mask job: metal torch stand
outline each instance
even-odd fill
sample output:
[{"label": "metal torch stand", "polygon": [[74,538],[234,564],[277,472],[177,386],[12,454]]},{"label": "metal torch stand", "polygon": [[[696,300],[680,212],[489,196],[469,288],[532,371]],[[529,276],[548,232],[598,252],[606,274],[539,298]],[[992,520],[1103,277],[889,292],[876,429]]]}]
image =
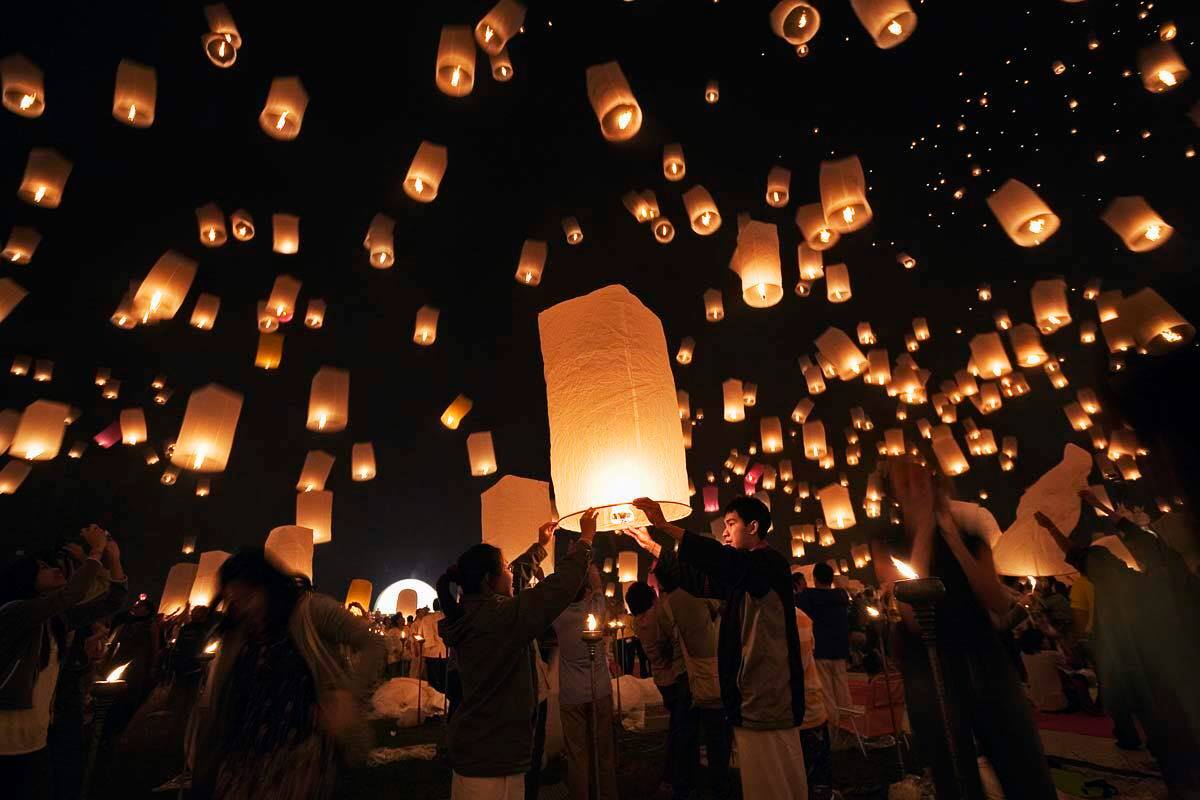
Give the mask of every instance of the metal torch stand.
[{"label": "metal torch stand", "polygon": [[914,615],[921,630],[921,636],[926,648],[938,703],[938,708],[960,798],[967,798],[966,788],[958,758],[957,744],[946,701],[945,685],[940,662],[936,638],[936,605],[932,603],[913,604]]},{"label": "metal torch stand", "polygon": [[886,608],[882,615],[882,632],[879,643],[882,668],[885,679],[885,696],[888,707],[893,737],[894,737],[901,778],[907,774],[903,755],[902,736],[898,726],[895,714],[895,709],[891,693],[890,669],[888,665],[887,647],[886,643],[890,627]]},{"label": "metal torch stand", "polygon": [[589,713],[591,733],[591,767],[593,775],[593,787],[596,799],[600,797],[600,776],[598,742],[598,729],[596,679],[596,657],[598,641],[585,638],[585,643],[588,649],[591,692],[591,703]]},{"label": "metal torch stand", "polygon": [[424,666],[423,655],[423,640],[418,642],[418,654],[417,663],[418,683],[416,699],[417,711],[417,726],[420,727],[422,723],[422,675]]},{"label": "metal torch stand", "polygon": [[123,694],[123,690],[101,690],[93,689],[93,716],[92,729],[84,764],[80,796],[81,800],[87,800],[91,795],[91,786],[95,764],[104,736],[107,714]]}]

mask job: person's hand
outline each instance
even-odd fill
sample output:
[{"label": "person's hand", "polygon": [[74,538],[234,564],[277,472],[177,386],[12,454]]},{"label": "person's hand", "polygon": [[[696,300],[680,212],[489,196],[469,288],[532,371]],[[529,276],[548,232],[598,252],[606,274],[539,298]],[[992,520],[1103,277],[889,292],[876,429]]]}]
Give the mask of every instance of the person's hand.
[{"label": "person's hand", "polygon": [[632,501],[632,505],[643,513],[646,517],[651,526],[658,527],[666,526],[667,522],[660,505],[656,502],[643,496]]},{"label": "person's hand", "polygon": [[597,513],[595,509],[590,508],[580,516],[581,539],[591,544],[596,532],[597,522]]},{"label": "person's hand", "polygon": [[117,541],[110,536],[106,544],[104,555],[108,558],[114,560],[119,560],[120,556],[120,549]]},{"label": "person's hand", "polygon": [[1040,511],[1035,511],[1033,516],[1038,525],[1048,531],[1058,530],[1055,524],[1047,515]]},{"label": "person's hand", "polygon": [[92,524],[82,529],[81,534],[82,537],[89,548],[89,556],[98,557],[102,554],[108,543],[109,539],[108,532],[96,525]]},{"label": "person's hand", "polygon": [[77,564],[82,562],[87,556],[82,548],[79,544],[71,542],[64,545],[63,549]]},{"label": "person's hand", "polygon": [[917,462],[907,459],[889,460],[889,471],[892,491],[902,510],[906,524],[918,535],[930,535],[934,526],[935,495],[932,478]]},{"label": "person's hand", "polygon": [[548,547],[552,539],[554,532],[558,526],[557,521],[549,521],[542,524],[538,530],[538,544],[544,548]]},{"label": "person's hand", "polygon": [[625,535],[635,540],[637,544],[651,554],[652,556],[657,557],[661,549],[649,532],[647,528],[641,527],[637,528],[628,528],[620,531]]},{"label": "person's hand", "polygon": [[340,689],[322,694],[319,702],[320,718],[324,730],[332,735],[347,730],[354,722],[359,713],[358,705],[353,696],[348,690]]},{"label": "person's hand", "polygon": [[952,547],[962,544],[963,541],[956,522],[947,507],[941,507],[935,510],[934,515],[935,520],[944,540]]}]

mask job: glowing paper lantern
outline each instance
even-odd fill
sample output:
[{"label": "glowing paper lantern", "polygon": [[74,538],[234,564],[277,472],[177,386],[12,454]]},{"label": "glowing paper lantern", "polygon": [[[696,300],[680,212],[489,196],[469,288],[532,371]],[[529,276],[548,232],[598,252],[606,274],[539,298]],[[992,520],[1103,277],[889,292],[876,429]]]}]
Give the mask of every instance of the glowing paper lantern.
[{"label": "glowing paper lantern", "polygon": [[345,428],[348,421],[349,370],[325,366],[320,368],[314,376],[311,385],[306,427],[310,430],[324,432],[338,432]]},{"label": "glowing paper lantern", "polygon": [[447,147],[422,140],[411,163],[403,184],[405,193],[411,198],[419,202],[428,203],[433,201],[437,196],[440,185],[448,164],[448,152]]},{"label": "glowing paper lantern", "polygon": [[1186,320],[1153,289],[1145,288],[1122,300],[1119,306],[1120,319],[1126,330],[1131,331],[1139,346],[1151,354],[1157,355],[1185,344],[1193,338],[1196,329]]},{"label": "glowing paper lantern", "polygon": [[867,365],[868,371],[864,380],[869,383],[881,386],[886,386],[892,381],[892,376],[887,351],[881,348],[868,350],[867,357]]},{"label": "glowing paper lantern", "polygon": [[493,78],[499,82],[509,82],[515,74],[511,59],[507,51],[503,51],[494,55],[489,55],[489,62],[491,69]]},{"label": "glowing paper lantern", "polygon": [[856,521],[848,490],[838,483],[831,483],[820,490],[820,500],[826,524],[830,530],[844,530],[854,525]]},{"label": "glowing paper lantern", "polygon": [[321,544],[331,541],[332,511],[333,493],[329,491],[310,491],[296,494],[296,526],[311,529],[313,544]]},{"label": "glowing paper lantern", "polygon": [[819,178],[822,210],[826,224],[836,231],[846,233],[857,231],[869,223],[872,217],[872,211],[866,199],[866,183],[861,163],[856,155],[841,160],[821,162]]},{"label": "glowing paper lantern", "polygon": [[31,471],[30,465],[24,462],[14,460],[8,462],[0,471],[0,495],[11,495],[17,490]]},{"label": "glowing paper lantern", "polygon": [[300,244],[300,218],[294,215],[281,213],[272,214],[273,240],[273,251],[282,254],[294,254],[298,252]]},{"label": "glowing paper lantern", "polygon": [[122,59],[117,68],[112,114],[117,121],[139,128],[149,127],[154,122],[157,83],[155,69],[128,59]]},{"label": "glowing paper lantern", "polygon": [[800,0],[782,0],[772,10],[770,16],[771,27],[775,34],[789,43],[797,46],[805,44],[815,36],[820,26],[820,14],[814,6]]},{"label": "glowing paper lantern", "polygon": [[449,429],[456,430],[463,419],[473,406],[473,401],[464,395],[459,394],[444,411],[440,418],[442,424]]},{"label": "glowing paper lantern", "polygon": [[253,219],[249,212],[242,209],[237,209],[231,216],[231,225],[233,229],[234,238],[239,241],[248,241],[254,238],[255,228]]},{"label": "glowing paper lantern", "polygon": [[18,196],[27,203],[45,208],[57,208],[61,202],[67,179],[74,165],[51,148],[34,148],[30,152],[22,182],[18,190]]},{"label": "glowing paper lantern", "polygon": [[[681,145],[677,143],[672,143],[664,146],[663,159],[663,167],[664,177],[670,181],[681,181],[686,174],[686,163]],[[689,207],[689,217],[694,218]],[[687,205],[686,192],[684,198],[685,205]]]},{"label": "glowing paper lantern", "polygon": [[351,580],[344,601],[344,607],[348,608],[357,603],[365,612],[371,608],[371,601],[373,590],[373,586],[371,582],[364,579],[357,578]]},{"label": "glowing paper lantern", "polygon": [[[1001,377],[1011,373],[1012,367],[999,335],[995,333],[977,334],[970,343],[972,358],[982,373],[990,377]],[[964,390],[964,396],[969,396]]]},{"label": "glowing paper lantern", "polygon": [[504,50],[508,42],[522,30],[526,12],[525,6],[515,0],[501,0],[477,24],[474,31],[475,41],[484,52],[494,56]]},{"label": "glowing paper lantern", "polygon": [[716,322],[721,321],[724,317],[723,299],[720,291],[716,289],[709,289],[704,294],[705,315],[708,322]]},{"label": "glowing paper lantern", "polygon": [[1110,353],[1116,353],[1123,352],[1135,346],[1136,342],[1134,335],[1129,326],[1129,320],[1114,317],[1101,323],[1101,332],[1107,344]]},{"label": "glowing paper lantern", "polygon": [[[550,486],[547,482],[510,475],[505,475],[480,495],[482,541],[500,548],[507,558],[514,558],[527,550],[536,539],[538,527],[556,517],[550,498]],[[554,543],[552,539],[543,568],[547,574],[554,571]]]},{"label": "glowing paper lantern", "polygon": [[1059,229],[1060,220],[1034,191],[1019,181],[1010,178],[995,192],[987,198],[987,203],[1003,229],[1016,244],[1023,247],[1039,246]]},{"label": "glowing paper lantern", "polygon": [[189,563],[179,563],[172,566],[167,575],[158,610],[159,615],[171,616],[183,611],[188,602],[191,590],[198,571],[198,565]]},{"label": "glowing paper lantern", "polygon": [[1066,282],[1060,279],[1041,280],[1034,283],[1031,289],[1031,301],[1038,328],[1043,334],[1050,334],[1070,323],[1071,319],[1066,296]]},{"label": "glowing paper lantern", "polygon": [[298,76],[273,78],[262,112],[259,116],[260,127],[269,136],[278,140],[294,140],[299,134],[308,101],[308,96]]},{"label": "glowing paper lantern", "polygon": [[1101,323],[1107,322],[1115,319],[1120,315],[1118,310],[1124,294],[1119,290],[1111,290],[1098,293],[1095,298],[1099,319]]},{"label": "glowing paper lantern", "polygon": [[256,305],[257,327],[261,332],[266,333],[276,331],[280,325],[280,320],[268,306],[267,301],[259,301]]},{"label": "glowing paper lantern", "polygon": [[302,284],[299,280],[290,275],[282,274],[276,277],[266,303],[268,310],[272,313],[282,322],[288,322],[293,318],[297,300]]},{"label": "glowing paper lantern", "polygon": [[697,185],[683,193],[682,198],[693,231],[698,234],[704,236],[710,235],[720,228],[721,222],[721,217],[716,205],[708,191],[703,186]]},{"label": "glowing paper lantern", "polygon": [[33,118],[41,116],[45,107],[45,94],[42,70],[22,54],[12,54],[0,60],[0,88],[4,108],[24,117]]},{"label": "glowing paper lantern", "polygon": [[618,63],[613,61],[586,68],[586,82],[589,101],[597,117],[603,137],[609,141],[625,141],[636,135],[642,123],[642,112]]},{"label": "glowing paper lantern", "polygon": [[1152,250],[1160,246],[1170,238],[1174,230],[1147,203],[1142,196],[1126,196],[1114,198],[1100,218],[1117,234],[1128,249],[1134,252],[1144,252]]},{"label": "glowing paper lantern", "polygon": [[947,425],[939,425],[934,428],[932,442],[933,449],[941,470],[944,474],[953,476],[962,474],[969,470],[969,465],[966,459],[954,438],[953,433]]},{"label": "glowing paper lantern", "polygon": [[200,242],[207,247],[218,247],[224,245],[228,239],[227,234],[224,215],[220,208],[214,203],[209,203],[195,209],[198,225]]},{"label": "glowing paper lantern", "polygon": [[705,100],[708,104],[716,104],[719,100],[720,94],[718,81],[712,80],[707,83],[704,94]]},{"label": "glowing paper lantern", "polygon": [[676,394],[680,419],[683,421],[691,420],[690,396],[685,390],[677,390]]},{"label": "glowing paper lantern", "polygon": [[475,43],[470,29],[466,26],[446,25],[441,30],[436,60],[435,83],[441,92],[452,97],[464,97],[473,91],[476,58]]},{"label": "glowing paper lantern", "polygon": [[811,461],[818,461],[827,455],[825,431],[823,424],[818,419],[803,423],[803,437],[805,457]]},{"label": "glowing paper lantern", "polygon": [[980,390],[979,394],[971,398],[972,402],[980,412],[986,415],[998,410],[1002,407],[1001,391],[995,382],[986,382],[980,386]]},{"label": "glowing paper lantern", "polygon": [[691,337],[684,337],[681,341],[680,346],[677,352],[676,359],[677,363],[683,365],[687,365],[692,362],[695,346],[695,340]]},{"label": "glowing paper lantern", "polygon": [[538,315],[545,372],[551,440],[551,465],[558,507],[571,510],[563,515],[563,526],[574,531],[581,513],[589,507],[603,509],[598,524],[604,531],[644,524],[643,516],[629,505],[630,500],[646,495],[660,502],[668,519],[679,519],[690,513],[684,452],[673,379],[660,321],[622,286],[610,286],[550,308]]},{"label": "glowing paper lantern", "polygon": [[849,300],[852,296],[849,272],[846,263],[830,264],[826,269],[827,300],[832,303],[840,303]]},{"label": "glowing paper lantern", "polygon": [[44,400],[37,400],[26,407],[17,425],[9,447],[9,456],[29,461],[41,461],[53,459],[58,454],[64,435],[69,407],[65,404]]},{"label": "glowing paper lantern", "polygon": [[308,303],[305,319],[305,326],[311,329],[320,329],[323,325],[326,308],[326,303],[320,299],[310,299]]},{"label": "glowing paper lantern", "polygon": [[219,587],[219,572],[222,565],[231,555],[227,552],[214,550],[201,553],[194,578],[188,598],[188,603],[192,608],[201,607],[208,607],[212,602]]},{"label": "glowing paper lantern", "polygon": [[760,421],[760,435],[763,452],[770,454],[781,452],[783,448],[783,436],[781,422],[778,417],[763,417]]},{"label": "glowing paper lantern", "polygon": [[867,366],[867,359],[850,338],[838,328],[829,327],[817,338],[815,343],[820,353],[834,365],[841,380],[850,380],[860,375]]},{"label": "glowing paper lantern", "polygon": [[923,317],[917,317],[912,320],[913,334],[918,341],[925,341],[929,340],[931,336],[927,320]]},{"label": "glowing paper lantern", "polygon": [[1073,429],[1079,431],[1086,431],[1092,426],[1092,422],[1086,411],[1083,409],[1079,403],[1070,403],[1062,407]]},{"label": "glowing paper lantern", "polygon": [[264,546],[266,560],[286,575],[306,577],[311,583],[313,575],[313,562],[314,540],[313,531],[304,527],[290,525],[273,528],[269,533]]},{"label": "glowing paper lantern", "polygon": [[628,583],[638,580],[639,569],[638,564],[638,554],[634,551],[623,551],[618,553],[617,569],[619,582],[624,583]]},{"label": "glowing paper lantern", "polygon": [[1019,364],[1023,367],[1038,367],[1047,361],[1048,356],[1042,346],[1037,330],[1027,323],[1021,323],[1011,329],[1009,333],[1013,349]]},{"label": "glowing paper lantern", "polygon": [[815,407],[815,403],[809,398],[803,398],[795,406],[791,415],[791,418],[794,422],[801,423],[805,422]]},{"label": "glowing paper lantern", "polygon": [[574,216],[566,217],[562,220],[562,225],[568,245],[577,245],[583,241],[583,233],[579,221]]},{"label": "glowing paper lantern", "polygon": [[439,310],[429,306],[423,306],[417,311],[413,338],[414,343],[425,346],[431,345],[436,341]]},{"label": "glowing paper lantern", "polygon": [[0,259],[9,263],[24,265],[31,262],[33,255],[41,240],[41,234],[32,228],[21,226],[13,226],[6,244],[0,255]]},{"label": "glowing paper lantern", "polygon": [[470,434],[467,438],[467,450],[471,476],[479,477],[494,474],[497,470],[497,461],[491,432],[484,431]]},{"label": "glowing paper lantern", "polygon": [[795,221],[803,236],[808,247],[815,251],[824,251],[835,245],[840,237],[840,233],[826,222],[824,212],[820,203],[814,203],[798,207],[795,216]]},{"label": "glowing paper lantern", "polygon": [[528,239],[523,244],[515,277],[518,282],[531,286],[536,286],[540,284],[541,278],[545,265],[547,254],[547,246],[544,241]]},{"label": "glowing paper lantern", "polygon": [[220,305],[220,299],[212,294],[201,293],[197,298],[189,323],[192,327],[202,330],[211,330],[214,326]]},{"label": "glowing paper lantern", "polygon": [[743,386],[740,380],[731,378],[722,383],[722,388],[724,404],[724,419],[728,422],[739,422],[745,419]]},{"label": "glowing paper lantern", "polygon": [[395,261],[394,232],[395,221],[391,217],[378,212],[373,218],[369,226],[367,234],[364,240],[364,247],[369,253],[369,259],[371,266],[377,269],[383,269],[391,267]]},{"label": "glowing paper lantern", "polygon": [[306,456],[296,488],[300,492],[320,491],[324,490],[325,484],[335,459],[331,454],[321,451],[309,451]]},{"label": "glowing paper lantern", "polygon": [[743,297],[748,306],[760,308],[773,306],[781,300],[783,295],[778,233],[775,225],[754,221],[750,221],[739,233],[737,246],[731,262],[731,269],[741,276]]},{"label": "glowing paper lantern", "polygon": [[231,67],[236,60],[237,52],[242,44],[242,39],[237,29],[232,16],[224,4],[219,3],[205,6],[204,10],[209,30],[201,39],[207,56],[214,65],[223,68]]},{"label": "glowing paper lantern", "polygon": [[376,475],[376,464],[373,446],[370,442],[354,443],[351,452],[351,476],[353,481],[358,482],[368,481],[374,479]]},{"label": "glowing paper lantern", "polygon": [[788,204],[790,189],[791,171],[781,166],[776,165],[770,169],[767,176],[766,201],[769,206],[776,208],[782,208]]},{"label": "glowing paper lantern", "polygon": [[[0,323],[4,320],[28,293],[24,288],[8,277],[0,278]],[[14,360],[14,370],[17,365]],[[13,374],[24,374],[15,372]]]},{"label": "glowing paper lantern", "polygon": [[651,225],[655,239],[659,244],[666,244],[673,240],[675,233],[674,225],[666,218],[661,216],[654,219]]},{"label": "glowing paper lantern", "polygon": [[121,383],[120,380],[114,379],[110,379],[104,384],[101,395],[104,399],[113,400],[118,397]]},{"label": "glowing paper lantern", "polygon": [[180,308],[194,278],[197,266],[195,262],[172,250],[168,250],[155,263],[137,289],[133,297],[133,311],[143,323],[172,319]]},{"label": "glowing paper lantern", "polygon": [[279,367],[282,358],[284,338],[282,334],[276,333],[262,332],[260,334],[254,363],[256,367],[266,370],[275,369]]},{"label": "glowing paper lantern", "polygon": [[1173,46],[1165,42],[1160,42],[1141,49],[1138,54],[1138,63],[1144,87],[1150,92],[1159,93],[1170,90],[1188,78],[1189,71]]},{"label": "glowing paper lantern", "polygon": [[911,35],[917,24],[917,18],[907,0],[851,0],[851,5],[856,15],[877,46],[882,49],[889,49],[902,43]]},{"label": "glowing paper lantern", "polygon": [[48,382],[52,379],[53,371],[53,361],[45,359],[37,359],[35,363],[32,377],[35,382]]},{"label": "glowing paper lantern", "polygon": [[141,408],[123,409],[119,416],[122,443],[126,445],[136,445],[147,440],[147,428],[144,413]]},{"label": "glowing paper lantern", "polygon": [[889,429],[885,431],[885,444],[888,456],[902,456],[906,451],[906,447],[904,437],[903,429]]},{"label": "glowing paper lantern", "polygon": [[242,395],[215,384],[209,384],[192,392],[187,403],[183,420],[171,456],[171,463],[179,467],[205,473],[223,471],[229,456],[243,400]]},{"label": "glowing paper lantern", "polygon": [[[414,617],[418,607],[419,597],[415,589],[408,588],[400,590],[397,596],[395,609],[397,614],[406,619],[410,619]],[[382,602],[382,594],[380,599]]]}]

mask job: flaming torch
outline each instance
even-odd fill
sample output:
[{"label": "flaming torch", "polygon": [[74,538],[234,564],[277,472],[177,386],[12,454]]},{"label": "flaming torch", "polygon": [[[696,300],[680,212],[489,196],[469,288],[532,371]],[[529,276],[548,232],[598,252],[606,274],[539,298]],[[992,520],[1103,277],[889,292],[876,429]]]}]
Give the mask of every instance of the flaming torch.
[{"label": "flaming torch", "polygon": [[[596,703],[596,661],[597,647],[603,640],[605,634],[604,630],[593,613],[587,613],[585,625],[580,635],[588,650],[591,684],[591,706],[589,712],[591,730],[592,748],[591,756],[593,765],[599,765],[597,718]],[[594,769],[594,793],[596,797],[600,797],[599,769]]]},{"label": "flaming torch", "polygon": [[82,784],[84,798],[91,796],[91,784],[97,755],[105,738],[106,719],[110,710],[124,695],[128,687],[123,675],[132,662],[126,662],[110,671],[104,679],[95,681],[92,686],[92,695],[94,703],[94,711],[92,729],[85,760]]}]

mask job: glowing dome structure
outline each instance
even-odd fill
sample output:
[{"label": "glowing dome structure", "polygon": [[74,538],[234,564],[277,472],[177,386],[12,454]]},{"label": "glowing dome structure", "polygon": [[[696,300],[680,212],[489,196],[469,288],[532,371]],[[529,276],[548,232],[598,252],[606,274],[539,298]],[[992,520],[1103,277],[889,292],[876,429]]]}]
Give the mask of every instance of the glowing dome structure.
[{"label": "glowing dome structure", "polygon": [[417,608],[431,607],[437,596],[436,589],[425,582],[418,579],[404,579],[390,585],[380,593],[376,601],[374,610],[389,615],[395,615],[398,598],[401,591],[408,589],[414,590],[417,594]]}]

